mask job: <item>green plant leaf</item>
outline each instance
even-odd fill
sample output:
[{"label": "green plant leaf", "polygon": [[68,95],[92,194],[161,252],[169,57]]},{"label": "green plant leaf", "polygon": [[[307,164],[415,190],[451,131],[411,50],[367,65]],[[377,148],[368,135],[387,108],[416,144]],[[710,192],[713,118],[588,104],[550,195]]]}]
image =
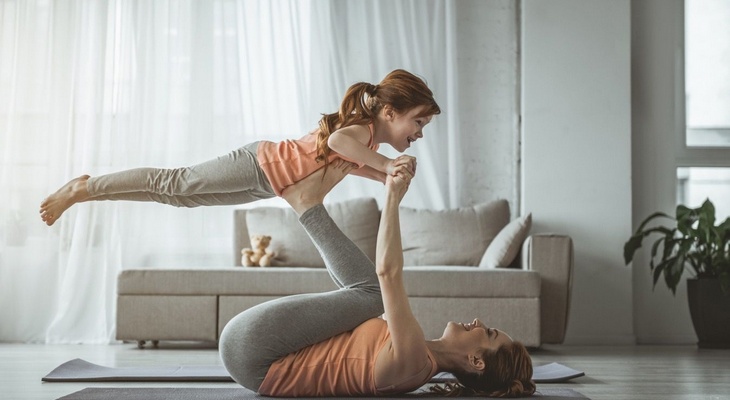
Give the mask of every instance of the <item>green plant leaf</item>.
[{"label": "green plant leaf", "polygon": [[715,214],[716,216],[715,208],[712,202],[707,198],[700,208],[699,218],[700,222],[705,224],[709,226],[714,226],[715,222]]},{"label": "green plant leaf", "polygon": [[625,264],[629,264],[632,260],[635,253],[642,246],[643,238],[653,233],[661,233],[667,236],[673,236],[674,231],[662,226],[658,226],[644,231],[639,231],[635,234],[625,243],[624,248],[624,258]]},{"label": "green plant leaf", "polygon": [[658,281],[660,276],[666,265],[666,263],[661,263],[654,268],[653,275],[653,287],[652,289],[653,291]]},{"label": "green plant leaf", "polygon": [[668,288],[670,288],[673,294],[676,295],[676,288],[681,278],[684,268],[684,258],[681,254],[680,256],[673,257],[671,262],[668,263],[665,269],[664,274],[665,282]]},{"label": "green plant leaf", "polygon": [[692,226],[697,219],[697,210],[689,208],[683,205],[678,205],[676,209],[676,216],[677,228],[682,235],[687,236],[690,231]]},{"label": "green plant leaf", "polygon": [[676,257],[669,257],[664,259],[655,267],[654,272],[654,285],[652,289],[653,291],[655,287],[661,272],[657,273],[656,271],[659,270],[663,270],[664,272],[665,282],[668,278],[667,277],[667,273],[666,268],[672,264],[676,261]]},{"label": "green plant leaf", "polygon": [[651,250],[651,254],[650,258],[653,260],[657,253],[659,245],[663,243],[665,241],[666,237],[661,237],[655,241],[653,245]]},{"label": "green plant leaf", "polygon": [[719,231],[723,232],[724,234],[728,234],[730,231],[730,218],[729,216],[726,220],[717,226]]},{"label": "green plant leaf", "polygon": [[665,235],[664,242],[662,258],[667,260],[674,252],[675,247],[679,244],[680,239],[674,237],[674,235]]},{"label": "green plant leaf", "polygon": [[652,275],[653,289],[663,274],[665,284],[676,296],[676,288],[680,281],[685,270],[691,271],[698,277],[720,278],[723,285],[723,290],[730,294],[730,216],[717,226],[716,224],[716,209],[708,197],[699,208],[690,208],[683,205],[677,205],[674,221],[676,227],[657,225],[647,230],[649,223],[656,218],[672,218],[661,212],[656,212],[647,217],[624,245],[624,260],[626,264],[632,261],[636,251],[642,246],[644,238],[655,233],[660,236],[652,243],[649,266]]},{"label": "green plant leaf", "polygon": [[665,213],[661,212],[655,212],[642,221],[642,222],[635,232],[635,235],[643,231],[645,226],[652,220],[659,217],[663,217],[665,218],[672,219],[672,217]]},{"label": "green plant leaf", "polygon": [[697,275],[700,271],[701,267],[701,260],[697,260],[694,247],[695,241],[691,238],[677,238],[676,255],[682,258],[682,263],[683,267],[686,266],[686,263],[689,263],[692,268]]}]

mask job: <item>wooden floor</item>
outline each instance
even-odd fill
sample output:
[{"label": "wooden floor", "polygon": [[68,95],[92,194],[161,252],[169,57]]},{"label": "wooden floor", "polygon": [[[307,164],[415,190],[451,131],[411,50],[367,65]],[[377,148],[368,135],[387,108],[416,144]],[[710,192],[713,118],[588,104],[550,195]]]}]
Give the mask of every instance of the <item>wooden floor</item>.
[{"label": "wooden floor", "polygon": [[[552,387],[569,387],[592,399],[703,399],[730,399],[730,350],[700,350],[693,346],[630,346],[620,347],[546,346],[532,353],[535,365],[557,362],[585,372],[586,376],[568,383],[548,385]],[[162,387],[166,386],[215,387],[235,387],[234,383],[177,383],[173,384],[153,383],[43,383],[40,378],[63,362],[77,358],[107,366],[174,365],[204,365],[221,364],[215,347],[204,348],[197,344],[175,344],[162,342],[159,349],[138,350],[134,344],[106,345],[56,345],[0,344],[0,399],[16,400],[29,399],[54,399],[90,386]]]}]

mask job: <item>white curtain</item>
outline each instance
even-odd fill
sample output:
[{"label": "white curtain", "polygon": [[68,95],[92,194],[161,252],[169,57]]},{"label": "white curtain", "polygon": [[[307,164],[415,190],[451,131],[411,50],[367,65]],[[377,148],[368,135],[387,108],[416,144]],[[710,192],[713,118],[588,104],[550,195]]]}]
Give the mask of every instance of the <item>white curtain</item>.
[{"label": "white curtain", "polygon": [[[457,1],[433,0],[339,1],[335,0],[95,1],[4,0],[0,2],[0,183],[3,193],[0,209],[0,340],[54,343],[107,343],[114,340],[116,275],[125,268],[216,267],[232,265],[232,207],[176,208],[152,203],[92,202],[72,206],[53,227],[44,226],[37,213],[41,200],[71,178],[84,174],[96,175],[141,166],[177,167],[204,161],[258,139],[278,140],[300,136],[315,126],[321,113],[335,111],[347,87],[358,80],[376,83],[390,70],[402,67],[425,78],[445,113],[434,119],[410,153],[419,159],[419,174],[405,205],[443,209],[461,205],[462,175],[460,117],[457,111],[459,86],[455,54]],[[382,199],[382,185],[350,176],[328,198],[332,202],[366,195]],[[514,7],[499,3],[494,10],[514,19]],[[255,204],[285,205],[279,199]]]}]

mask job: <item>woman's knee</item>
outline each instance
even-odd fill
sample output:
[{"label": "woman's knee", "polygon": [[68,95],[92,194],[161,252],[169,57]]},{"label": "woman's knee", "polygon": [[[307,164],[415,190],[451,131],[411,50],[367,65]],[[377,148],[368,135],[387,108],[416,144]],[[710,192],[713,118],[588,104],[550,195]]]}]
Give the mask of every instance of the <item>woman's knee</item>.
[{"label": "woman's knee", "polygon": [[248,349],[250,346],[250,338],[246,337],[245,332],[237,327],[234,324],[228,323],[222,332],[219,342],[219,352],[224,365],[231,376],[237,383],[253,391],[257,391],[262,381],[259,378],[260,373],[256,367],[255,362],[252,358],[251,353]]},{"label": "woman's knee", "polygon": [[243,312],[228,322],[221,333],[219,344],[219,352],[224,365],[233,379],[241,385],[253,391],[257,391],[264,379],[270,365],[271,356],[265,352],[266,346],[262,342],[267,336],[261,332],[257,332],[255,320],[253,322],[247,312]]}]

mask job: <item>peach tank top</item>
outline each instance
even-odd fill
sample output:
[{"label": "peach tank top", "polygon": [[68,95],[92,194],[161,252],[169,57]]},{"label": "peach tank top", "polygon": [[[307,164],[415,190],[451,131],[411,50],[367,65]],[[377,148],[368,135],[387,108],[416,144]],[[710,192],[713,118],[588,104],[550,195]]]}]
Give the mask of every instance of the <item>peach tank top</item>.
[{"label": "peach tank top", "polygon": [[[267,177],[272,188],[277,196],[281,196],[282,191],[287,187],[301,180],[322,167],[325,163],[318,163],[315,159],[317,155],[316,134],[310,133],[297,140],[285,140],[281,142],[262,141],[258,143],[257,154],[258,162]],[[373,124],[369,124],[370,137],[367,147],[376,152],[380,145],[374,143],[374,136]],[[346,158],[332,151],[328,158],[329,163],[338,158],[351,162],[361,167],[365,164]]]},{"label": "peach tank top", "polygon": [[374,395],[397,392],[404,393],[415,389],[427,383],[438,370],[432,354],[428,352],[431,371],[425,381],[410,381],[386,388],[377,388],[374,379],[375,362],[380,351],[390,340],[387,322],[379,318],[374,318],[365,322],[353,330],[341,334],[288,355],[272,364],[258,391],[261,395],[283,397],[313,397]]}]

